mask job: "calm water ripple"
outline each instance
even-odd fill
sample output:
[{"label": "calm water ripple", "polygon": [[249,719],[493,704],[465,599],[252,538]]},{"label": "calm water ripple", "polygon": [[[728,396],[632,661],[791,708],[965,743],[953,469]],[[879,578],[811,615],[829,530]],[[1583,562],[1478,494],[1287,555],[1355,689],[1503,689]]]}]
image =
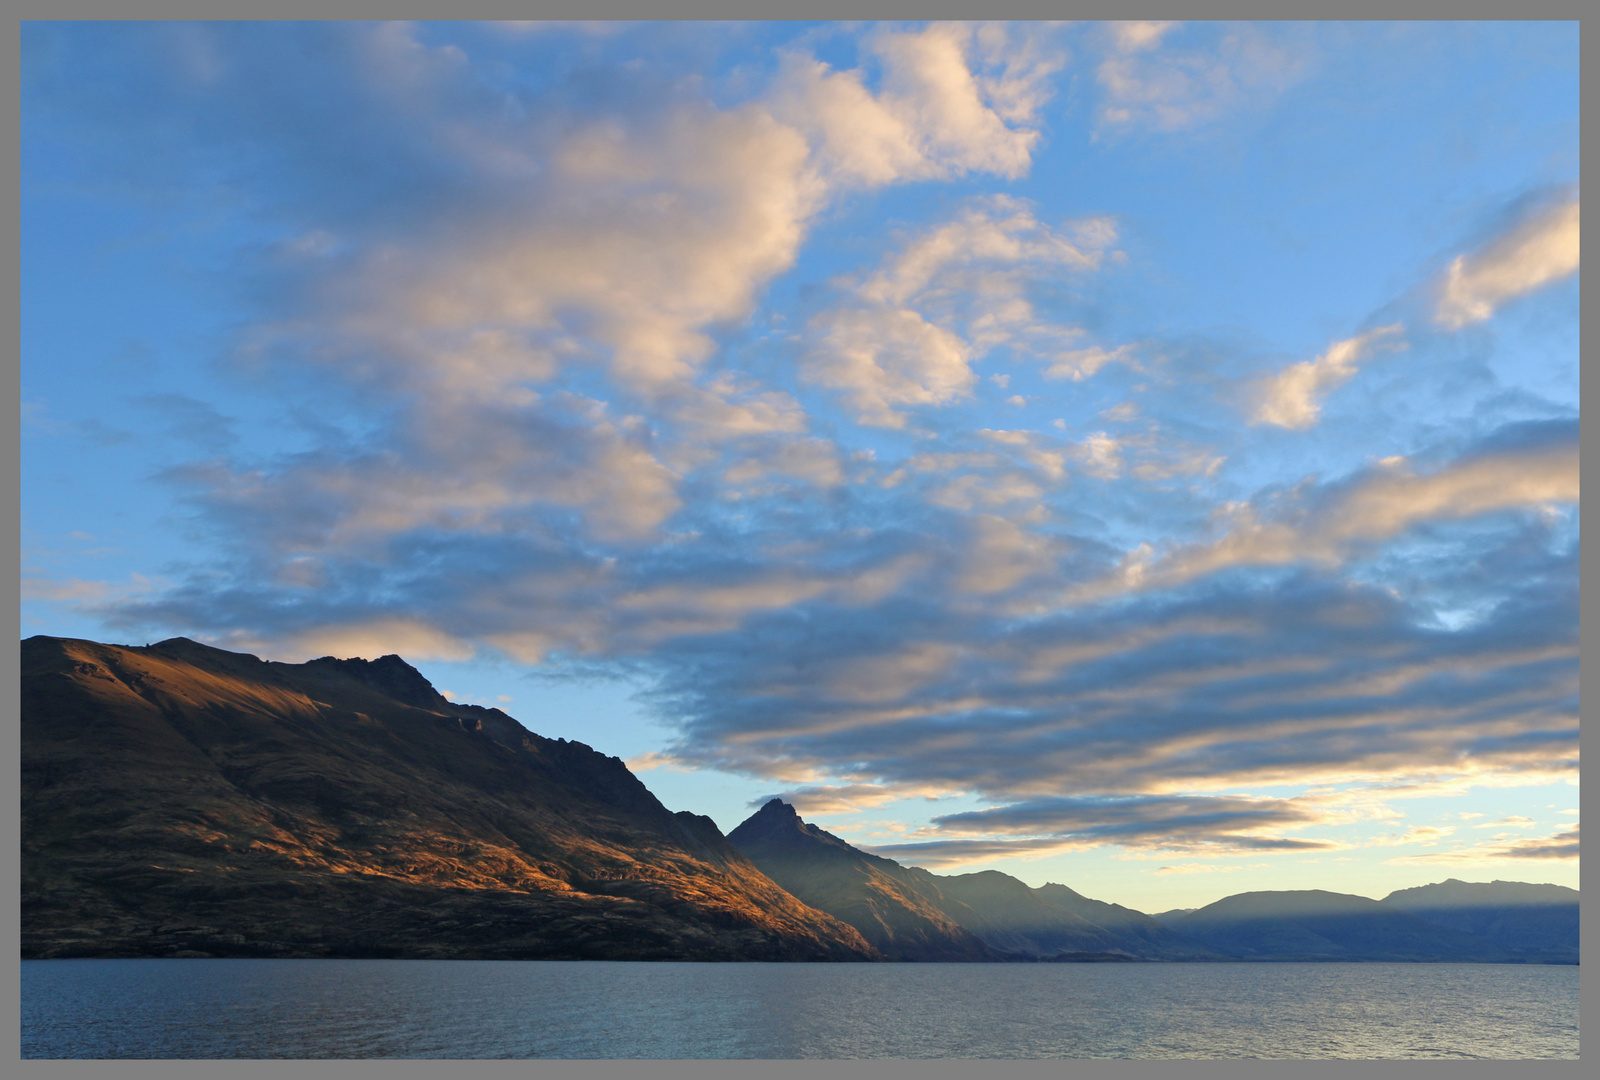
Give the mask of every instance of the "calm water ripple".
[{"label": "calm water ripple", "polygon": [[24,1058],[625,1058],[670,1059],[1057,1058],[1576,1059],[1579,1045],[1579,968],[1564,966],[1352,964],[1196,964],[1090,965],[928,964],[864,965],[307,960],[25,960],[22,965],[22,1050]]}]

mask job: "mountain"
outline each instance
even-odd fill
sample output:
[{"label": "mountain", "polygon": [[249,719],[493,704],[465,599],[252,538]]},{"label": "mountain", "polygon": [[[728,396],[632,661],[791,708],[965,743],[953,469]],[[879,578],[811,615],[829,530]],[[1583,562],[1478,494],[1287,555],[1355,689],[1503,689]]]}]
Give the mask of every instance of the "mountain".
[{"label": "mountain", "polygon": [[946,899],[946,908],[961,924],[995,947],[1023,955],[1046,956],[1063,952],[1108,953],[1121,951],[1117,936],[1046,900],[1019,879],[993,870],[961,875],[936,875],[919,868],[910,868],[907,873],[927,878]]},{"label": "mountain", "polygon": [[24,957],[177,955],[739,960],[880,960],[856,930],[801,903],[766,877],[704,817],[668,811],[621,762],[579,743],[538,737],[500,710],[452,704],[401,658],[274,663],[177,638],[142,648],[36,636],[22,642],[22,950]]},{"label": "mountain", "polygon": [[946,914],[938,890],[891,860],[871,855],[800,819],[794,808],[774,798],[729,834],[728,840],[773,880],[810,907],[824,911],[855,928],[872,945],[893,961],[993,961],[1007,958]]},{"label": "mountain", "polygon": [[1162,925],[1170,927],[1175,926],[1178,920],[1196,910],[1195,908],[1178,908],[1151,914],[1150,917]]},{"label": "mountain", "polygon": [[809,905],[827,912],[858,929],[868,941],[893,959],[950,960],[1050,958],[1066,954],[1075,958],[1203,958],[1214,954],[1134,911],[1086,899],[1061,885],[1034,890],[1020,880],[996,871],[944,876],[865,852],[801,819],[793,807],[774,798],[729,834],[729,840],[775,881]]},{"label": "mountain", "polygon": [[1551,884],[1533,884],[1510,882],[1470,883],[1451,878],[1445,882],[1392,892],[1381,901],[1438,925],[1480,936],[1520,957],[1530,959],[1578,962],[1580,931],[1579,891]]},{"label": "mountain", "polygon": [[1187,914],[1173,923],[1173,928],[1221,954],[1241,959],[1269,960],[1503,961],[1510,958],[1508,952],[1490,940],[1433,923],[1391,905],[1364,897],[1317,890],[1252,892],[1233,895]]},{"label": "mountain", "polygon": [[1063,885],[1048,883],[1034,890],[1042,899],[1116,935],[1122,949],[1147,957],[1175,959],[1213,959],[1213,954],[1152,916],[1116,904],[1090,899]]}]

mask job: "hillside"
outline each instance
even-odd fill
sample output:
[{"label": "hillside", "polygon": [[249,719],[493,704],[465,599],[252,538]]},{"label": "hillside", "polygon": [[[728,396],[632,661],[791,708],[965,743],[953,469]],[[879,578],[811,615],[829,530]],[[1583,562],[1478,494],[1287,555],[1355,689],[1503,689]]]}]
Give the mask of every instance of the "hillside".
[{"label": "hillside", "polygon": [[1579,953],[1580,929],[1579,891],[1551,884],[1532,884],[1502,881],[1470,883],[1451,878],[1444,882],[1392,892],[1382,902],[1442,926],[1482,937],[1522,958],[1577,962]]},{"label": "hillside", "polygon": [[1232,895],[1173,921],[1172,928],[1222,954],[1242,959],[1275,960],[1499,961],[1509,958],[1505,950],[1486,939],[1435,924],[1381,902],[1363,897],[1317,890],[1250,892]]},{"label": "hillside", "polygon": [[1088,900],[1060,885],[1033,889],[1014,877],[993,871],[962,875],[938,875],[866,852],[801,819],[792,806],[773,798],[729,834],[729,839],[769,876],[811,906],[827,912],[858,929],[866,939],[891,958],[925,960],[1046,959],[1063,954],[1098,958],[1118,956],[1160,959],[1199,959],[1213,953],[1129,909]]},{"label": "hillside", "polygon": [[938,893],[895,862],[865,853],[823,830],[802,821],[792,807],[774,798],[730,833],[728,839],[771,878],[809,906],[825,911],[853,927],[889,959],[912,961],[994,961],[1006,957],[949,916]]},{"label": "hillside", "polygon": [[878,959],[856,930],[793,899],[729,844],[708,818],[668,811],[622,763],[575,742],[541,738],[498,710],[451,704],[400,658],[273,663],[176,638],[143,648],[37,636],[22,642],[22,956],[168,956],[172,955],[829,960]]}]

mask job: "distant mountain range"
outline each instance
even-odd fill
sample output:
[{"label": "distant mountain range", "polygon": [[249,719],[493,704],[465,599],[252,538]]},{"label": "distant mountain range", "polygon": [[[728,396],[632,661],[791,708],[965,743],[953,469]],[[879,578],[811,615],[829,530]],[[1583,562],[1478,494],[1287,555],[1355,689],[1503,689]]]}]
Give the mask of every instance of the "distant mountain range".
[{"label": "distant mountain range", "polygon": [[993,871],[944,877],[865,852],[800,819],[794,808],[774,798],[729,834],[729,840],[769,877],[802,901],[855,927],[866,939],[891,959],[927,961],[958,959],[1049,958],[1065,953],[1082,957],[1187,959],[1216,958],[1214,953],[1131,910],[1086,899],[1065,886],[1047,885],[1035,890],[1014,877]]},{"label": "distant mountain range", "polygon": [[1448,882],[1395,892],[1381,901],[1321,891],[1246,892],[1197,910],[1146,915],[1051,883],[1034,889],[1002,872],[941,876],[867,853],[801,819],[792,806],[772,799],[725,838],[709,818],[668,811],[620,761],[573,741],[542,739],[499,710],[450,703],[400,657],[279,664],[177,638],[143,648],[37,636],[22,642],[22,956],[291,956],[842,961],[1382,960],[1578,962],[1578,892],[1552,885]]},{"label": "distant mountain range", "polygon": [[1449,878],[1446,882],[1392,892],[1382,901],[1432,923],[1485,938],[1520,958],[1577,963],[1579,950],[1579,891],[1551,884],[1531,884],[1501,881],[1473,884]]}]

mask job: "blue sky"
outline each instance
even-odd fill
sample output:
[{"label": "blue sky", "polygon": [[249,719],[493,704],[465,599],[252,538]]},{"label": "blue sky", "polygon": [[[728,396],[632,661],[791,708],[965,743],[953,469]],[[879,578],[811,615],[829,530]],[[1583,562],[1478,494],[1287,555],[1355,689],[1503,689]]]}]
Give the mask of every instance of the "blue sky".
[{"label": "blue sky", "polygon": [[143,644],[178,634],[276,659],[400,653],[458,699],[499,705],[534,729],[624,757],[670,807],[711,814],[726,831],[772,794],[852,842],[943,873],[992,867],[1148,910],[1195,905],[1250,888],[1330,888],[1372,895],[1446,877],[1578,882],[1578,33],[1576,24],[29,24],[23,26],[22,193],[23,631]]}]

